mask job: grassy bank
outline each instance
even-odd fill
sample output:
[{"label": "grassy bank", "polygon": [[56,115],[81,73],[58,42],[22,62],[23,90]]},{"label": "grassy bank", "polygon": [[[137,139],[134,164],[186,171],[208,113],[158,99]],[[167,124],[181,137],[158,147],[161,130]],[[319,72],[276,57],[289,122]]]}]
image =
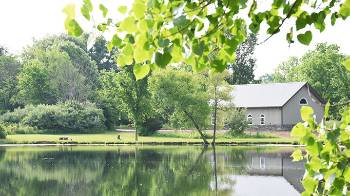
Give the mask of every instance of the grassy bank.
[{"label": "grassy bank", "polygon": [[[74,144],[139,144],[201,144],[202,140],[194,136],[184,134],[183,136],[177,134],[169,133],[163,134],[158,134],[154,136],[146,136],[148,137],[139,136],[138,142],[135,142],[133,132],[118,132],[113,131],[109,132],[100,133],[92,134],[26,134],[8,135],[6,140],[0,140],[0,143],[5,144],[63,144],[67,143]],[[217,139],[217,144],[297,144],[296,139],[292,138],[276,137],[261,137],[256,138],[253,136],[241,138],[226,138],[220,135]],[[68,137],[68,140],[60,140],[61,137]],[[120,139],[117,139],[119,135]],[[211,142],[211,139],[207,140]]]}]

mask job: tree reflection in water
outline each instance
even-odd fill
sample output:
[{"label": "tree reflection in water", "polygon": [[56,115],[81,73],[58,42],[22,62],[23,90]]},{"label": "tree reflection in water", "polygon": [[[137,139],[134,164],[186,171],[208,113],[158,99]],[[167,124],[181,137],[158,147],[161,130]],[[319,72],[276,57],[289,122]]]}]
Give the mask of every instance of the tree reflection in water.
[{"label": "tree reflection in water", "polygon": [[251,170],[250,162],[252,155],[262,149],[250,148],[222,147],[211,148],[195,147],[139,147],[122,147],[16,147],[0,148],[0,178],[1,184],[0,195],[29,195],[37,196],[44,195],[82,195],[86,196],[93,195],[233,195],[236,182],[231,175],[248,175]]}]

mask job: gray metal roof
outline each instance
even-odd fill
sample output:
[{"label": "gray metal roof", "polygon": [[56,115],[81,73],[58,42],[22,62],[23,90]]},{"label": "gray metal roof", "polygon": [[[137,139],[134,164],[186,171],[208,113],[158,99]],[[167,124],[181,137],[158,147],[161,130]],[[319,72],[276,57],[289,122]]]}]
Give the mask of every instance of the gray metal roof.
[{"label": "gray metal roof", "polygon": [[232,90],[233,101],[236,107],[243,107],[247,108],[252,107],[281,107],[307,83],[303,82],[292,82],[290,83],[280,83],[260,84],[256,84],[234,85],[233,92]]}]

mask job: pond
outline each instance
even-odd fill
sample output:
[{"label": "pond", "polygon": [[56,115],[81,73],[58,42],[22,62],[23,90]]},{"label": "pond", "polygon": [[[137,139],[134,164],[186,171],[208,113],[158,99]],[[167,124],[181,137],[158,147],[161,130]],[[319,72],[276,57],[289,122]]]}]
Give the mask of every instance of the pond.
[{"label": "pond", "polygon": [[127,195],[155,195],[159,196],[174,195],[240,195],[244,196],[255,195],[262,196],[299,195],[302,190],[300,182],[304,172],[303,162],[291,162],[290,154],[294,149],[289,147],[245,147],[223,146],[213,149],[212,147],[204,148],[200,146],[57,146],[53,147],[0,147],[0,196],[8,196],[23,195],[30,196],[41,196],[60,195],[64,196]]}]

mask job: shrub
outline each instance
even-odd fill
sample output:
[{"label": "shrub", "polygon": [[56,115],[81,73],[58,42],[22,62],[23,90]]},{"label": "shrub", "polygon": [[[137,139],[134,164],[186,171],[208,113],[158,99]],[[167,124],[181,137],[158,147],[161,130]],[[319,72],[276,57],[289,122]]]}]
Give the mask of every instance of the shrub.
[{"label": "shrub", "polygon": [[7,135],[5,130],[0,124],[0,139],[6,139],[6,135]]},{"label": "shrub", "polygon": [[152,118],[148,119],[143,123],[139,133],[140,135],[145,136],[154,134],[156,131],[161,129],[162,127],[162,121],[158,118]]},{"label": "shrub", "polygon": [[28,105],[24,108],[18,108],[16,109],[12,112],[8,112],[4,114],[0,117],[0,121],[8,123],[17,124],[21,122],[25,116],[29,114],[29,113],[35,109],[35,106],[31,105]]},{"label": "shrub", "polygon": [[245,110],[239,109],[232,109],[234,110],[230,111],[225,121],[226,126],[230,129],[229,130],[228,134],[232,136],[237,135],[242,135],[244,131],[248,126],[248,123],[245,116]]},{"label": "shrub", "polygon": [[30,134],[41,133],[41,131],[34,127],[28,126],[29,125],[17,124],[4,124],[3,127],[8,135],[17,134]]},{"label": "shrub", "polygon": [[43,129],[79,131],[83,131],[96,130],[104,127],[104,118],[102,110],[96,107],[96,105],[92,103],[80,103],[73,101],[68,101],[70,102],[61,103],[54,105],[38,105],[34,107],[30,105],[28,110],[27,105],[25,108],[16,110],[10,113],[6,113],[2,119],[3,122],[8,123],[13,123],[22,124],[27,126],[36,127],[39,129]]}]

